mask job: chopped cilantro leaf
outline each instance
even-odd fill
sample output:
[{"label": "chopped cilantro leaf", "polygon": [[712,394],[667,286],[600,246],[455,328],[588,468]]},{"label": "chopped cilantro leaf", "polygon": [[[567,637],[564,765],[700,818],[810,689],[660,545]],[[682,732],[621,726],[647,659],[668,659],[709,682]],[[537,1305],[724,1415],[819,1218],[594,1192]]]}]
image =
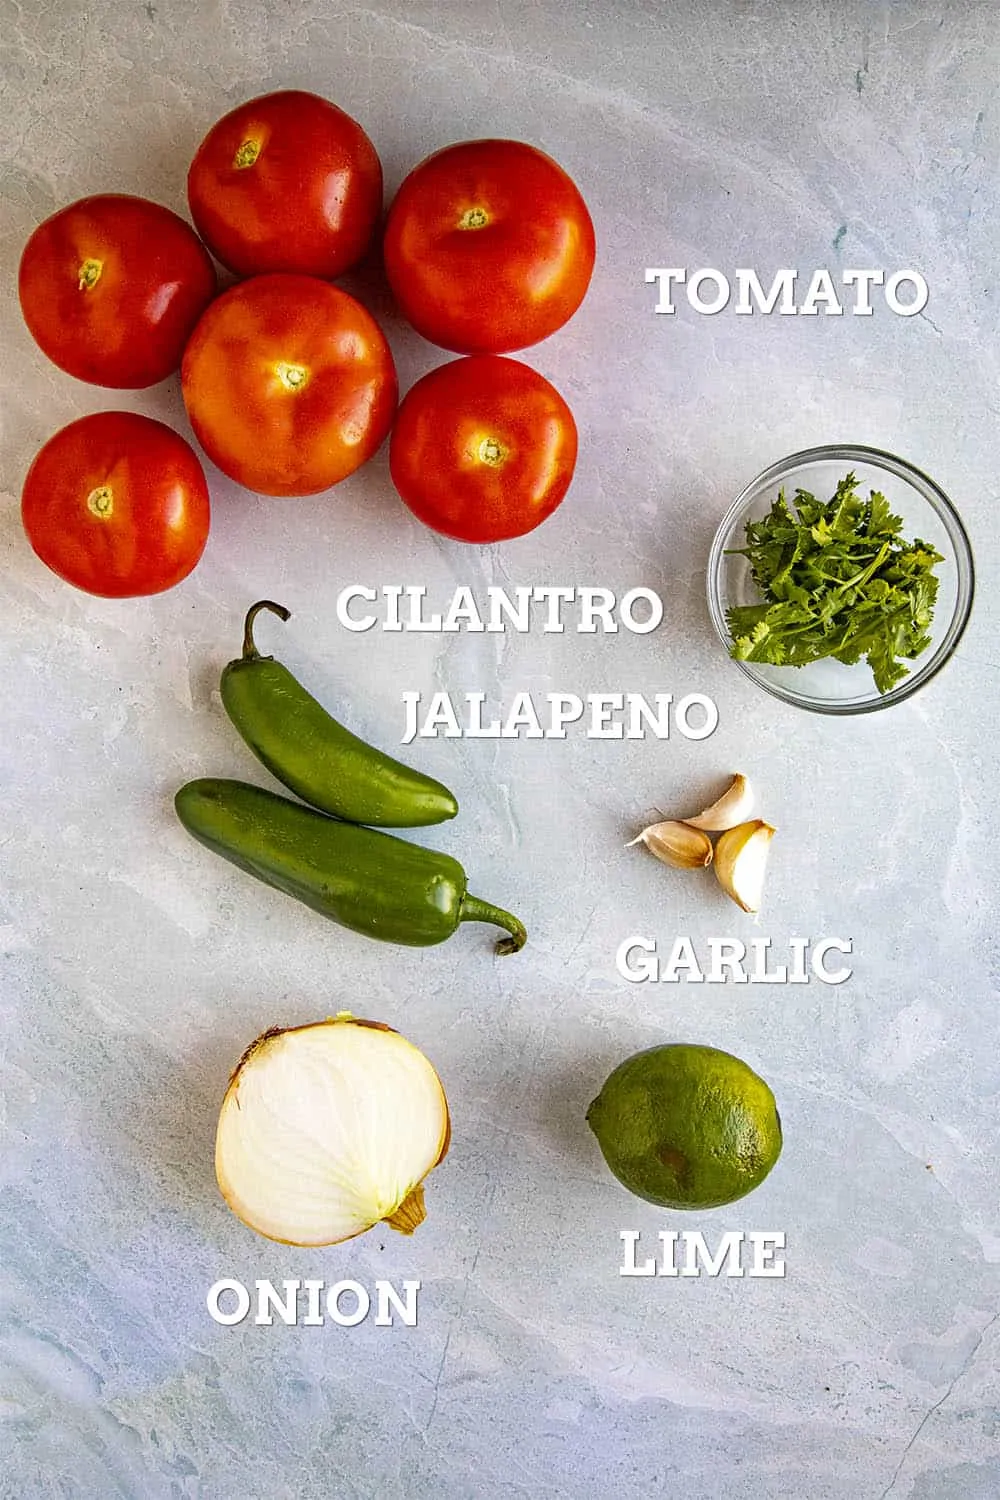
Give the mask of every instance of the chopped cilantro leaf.
[{"label": "chopped cilantro leaf", "polygon": [[746,545],[730,554],[745,556],[761,596],[760,604],[731,607],[725,614],[733,639],[731,654],[739,660],[798,667],[829,657],[850,665],[866,659],[880,694],[888,693],[908,672],[904,662],[916,658],[930,643],[929,629],[939,586],[933,568],[945,560],[933,547],[918,539],[908,543],[901,538],[902,524],[882,494],[873,490],[866,501],[859,493],[855,474],[849,472],[826,503],[798,488],[790,505],[782,488],[764,519],[746,522]]}]

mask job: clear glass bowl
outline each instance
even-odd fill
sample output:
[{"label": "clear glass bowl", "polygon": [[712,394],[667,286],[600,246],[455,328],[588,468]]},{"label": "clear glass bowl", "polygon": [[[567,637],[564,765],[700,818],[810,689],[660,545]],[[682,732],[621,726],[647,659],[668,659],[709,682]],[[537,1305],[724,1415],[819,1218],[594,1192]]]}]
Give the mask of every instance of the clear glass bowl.
[{"label": "clear glass bowl", "polygon": [[879,694],[866,661],[850,667],[828,658],[803,667],[783,667],[740,661],[734,663],[758,685],[785,702],[820,713],[845,714],[871,712],[903,701],[933,677],[951,657],[968,621],[974,595],[974,565],[970,543],[959,516],[943,491],[927,476],[900,458],[870,447],[829,445],[805,450],[773,464],[750,483],[731,506],[714,537],[708,566],[708,601],[713,623],[728,651],[732,638],[725,619],[729,607],[761,602],[746,558],[726,554],[745,545],[745,523],[763,518],[782,487],[790,504],[798,487],[826,501],[849,471],[856,475],[860,494],[879,489],[894,512],[902,517],[904,540],[920,539],[932,545],[945,559],[935,568],[940,587],[931,628],[931,644],[911,663],[908,675],[886,694]]}]

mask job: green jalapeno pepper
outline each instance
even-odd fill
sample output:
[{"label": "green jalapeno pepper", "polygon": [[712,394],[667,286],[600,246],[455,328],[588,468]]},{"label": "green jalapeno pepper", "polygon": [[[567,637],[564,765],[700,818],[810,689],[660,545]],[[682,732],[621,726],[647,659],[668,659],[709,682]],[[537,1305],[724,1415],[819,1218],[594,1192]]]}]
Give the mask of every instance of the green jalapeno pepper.
[{"label": "green jalapeno pepper", "polygon": [[266,599],[254,604],[246,615],[243,654],[225,667],[219,688],[226,711],[250,749],[277,779],[310,805],[349,822],[387,827],[418,827],[442,822],[455,816],[459,807],[453,794],[439,782],[408,767],[371,746],[338,723],[278,660],[260,655],[253,641],[253,623],[259,611],[267,609],[287,621],[290,611]]},{"label": "green jalapeno pepper", "polygon": [[375,938],[413,946],[431,945],[448,939],[463,921],[493,922],[511,934],[497,942],[497,954],[517,952],[527,939],[523,924],[513,915],[468,893],[463,866],[448,854],[421,847],[375,829],[342,822],[256,786],[233,780],[206,777],[188,783],[177,792],[174,806],[183,825],[196,839],[234,864],[344,926]]}]

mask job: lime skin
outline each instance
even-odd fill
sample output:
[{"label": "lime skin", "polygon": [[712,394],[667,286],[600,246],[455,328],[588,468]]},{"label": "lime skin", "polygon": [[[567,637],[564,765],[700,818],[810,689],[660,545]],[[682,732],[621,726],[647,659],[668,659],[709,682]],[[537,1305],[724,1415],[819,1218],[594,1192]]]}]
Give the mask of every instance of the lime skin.
[{"label": "lime skin", "polygon": [[650,1202],[666,1208],[696,1210],[722,1206],[745,1196],[763,1181],[778,1159],[782,1146],[781,1124],[773,1093],[765,1081],[738,1057],[708,1046],[678,1043],[655,1046],[629,1057],[610,1074],[586,1115],[609,1169],[627,1189]]}]

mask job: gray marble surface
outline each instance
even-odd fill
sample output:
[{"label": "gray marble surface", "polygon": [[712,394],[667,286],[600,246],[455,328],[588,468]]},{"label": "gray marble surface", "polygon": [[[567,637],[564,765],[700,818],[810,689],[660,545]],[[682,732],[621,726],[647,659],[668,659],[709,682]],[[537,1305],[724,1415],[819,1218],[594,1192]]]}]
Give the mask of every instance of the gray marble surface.
[{"label": "gray marble surface", "polygon": [[[4,1114],[0,1267],[0,1495],[271,1500],[663,1496],[705,1500],[994,1500],[1000,1493],[996,883],[997,698],[999,18],[989,3],[446,3],[321,4],[0,0],[2,718],[0,835]],[[19,320],[14,273],[24,238],[48,213],[87,191],[130,190],[183,210],[186,166],[205,129],[236,101],[284,85],[324,92],[361,120],[381,151],[389,193],[423,154],[484,133],[518,136],[550,150],[580,182],[601,247],[592,290],[576,320],[525,357],[558,385],[577,412],[583,447],[572,493],[552,520],[523,541],[476,550],[424,531],[393,496],[384,453],[332,494],[290,502],[254,498],[212,471],[213,531],[202,565],[177,591],[147,601],[101,602],[65,587],[33,557],[20,528],[17,499],[31,456],[56,427],[84,412],[122,404],[187,428],[177,382],[121,397],[76,383],[45,363]],[[267,640],[358,733],[398,745],[405,689],[483,690],[499,704],[519,690],[707,692],[718,702],[721,726],[707,742],[425,740],[410,757],[456,788],[463,816],[425,837],[463,859],[476,889],[522,912],[532,937],[521,956],[495,961],[484,928],[423,952],[382,947],[333,927],[209,857],[175,825],[169,799],[182,779],[211,772],[264,778],[222,714],[216,686],[250,600],[278,596],[295,614]],[[710,537],[732,495],[782,453],[833,440],[886,446],[928,470],[956,500],[978,552],[978,607],[957,656],[922,694],[885,714],[834,722],[785,708],[747,683],[713,638],[701,580]],[[411,1240],[380,1230],[339,1249],[290,1250],[254,1237],[227,1211],[213,1184],[213,1125],[230,1067],[259,1030],[346,1008],[399,1026],[435,1059],[453,1105],[454,1149],[428,1185],[429,1219]],[[774,1086],[785,1126],[784,1156],[764,1186],[740,1204],[683,1218],[634,1199],[609,1176],[583,1117],[609,1068],[637,1048],[670,1038],[712,1043],[748,1059]],[[349,635],[335,621],[336,593],[348,582],[422,584],[440,602],[460,583],[647,585],[664,596],[666,623],[652,635]],[[644,267],[918,266],[931,288],[923,317],[819,318],[654,317]],[[735,768],[750,774],[779,833],[759,927],[717,893],[622,847],[655,808],[691,807]],[[854,941],[854,976],[843,986],[628,985],[614,970],[617,945],[633,931],[660,939],[838,934]],[[218,1327],[204,1301],[217,1278],[421,1279],[418,1327]],[[785,1279],[622,1279],[618,1232],[784,1230]],[[360,287],[390,333],[404,387],[442,357],[394,319],[385,289],[371,276]]]}]

